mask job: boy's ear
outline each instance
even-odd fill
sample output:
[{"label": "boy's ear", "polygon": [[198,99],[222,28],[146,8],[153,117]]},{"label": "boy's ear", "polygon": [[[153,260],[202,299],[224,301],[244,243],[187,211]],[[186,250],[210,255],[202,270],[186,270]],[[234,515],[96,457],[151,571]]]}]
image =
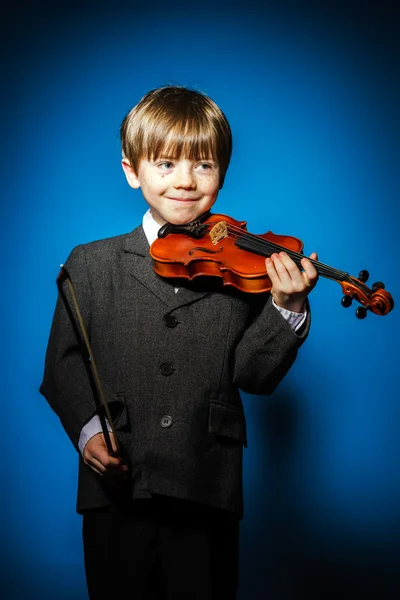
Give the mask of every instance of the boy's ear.
[{"label": "boy's ear", "polygon": [[121,164],[126,177],[128,183],[132,188],[136,189],[140,188],[140,183],[138,179],[137,175],[135,171],[131,165],[129,160],[127,158],[123,157]]}]

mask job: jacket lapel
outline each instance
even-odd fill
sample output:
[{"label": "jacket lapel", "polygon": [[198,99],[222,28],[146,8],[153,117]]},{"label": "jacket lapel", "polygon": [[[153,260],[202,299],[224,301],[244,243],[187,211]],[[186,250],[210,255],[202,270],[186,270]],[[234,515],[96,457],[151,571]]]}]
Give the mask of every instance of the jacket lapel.
[{"label": "jacket lapel", "polygon": [[153,260],[150,255],[148,242],[143,230],[142,226],[138,226],[134,231],[127,235],[123,249],[125,255],[127,268],[129,275],[135,278],[165,304],[169,312],[187,304],[193,303],[205,296],[209,292],[204,292],[196,291],[186,287],[179,288],[178,292],[175,292],[172,280],[165,279],[156,274],[153,267]]}]

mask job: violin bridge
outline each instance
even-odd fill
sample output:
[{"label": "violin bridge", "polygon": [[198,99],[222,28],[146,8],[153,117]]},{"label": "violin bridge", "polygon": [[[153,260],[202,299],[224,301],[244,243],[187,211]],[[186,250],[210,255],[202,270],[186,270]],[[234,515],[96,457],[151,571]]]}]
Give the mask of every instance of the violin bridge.
[{"label": "violin bridge", "polygon": [[209,234],[213,245],[215,245],[222,239],[228,236],[227,226],[225,221],[220,221],[210,230]]}]

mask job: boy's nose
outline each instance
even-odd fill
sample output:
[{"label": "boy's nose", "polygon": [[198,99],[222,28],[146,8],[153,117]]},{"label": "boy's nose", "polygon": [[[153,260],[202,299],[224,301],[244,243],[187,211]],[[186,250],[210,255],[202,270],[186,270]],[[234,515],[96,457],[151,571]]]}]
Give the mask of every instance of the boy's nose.
[{"label": "boy's nose", "polygon": [[174,185],[176,189],[184,188],[182,189],[193,189],[197,186],[191,168],[186,168],[186,167],[177,170]]}]

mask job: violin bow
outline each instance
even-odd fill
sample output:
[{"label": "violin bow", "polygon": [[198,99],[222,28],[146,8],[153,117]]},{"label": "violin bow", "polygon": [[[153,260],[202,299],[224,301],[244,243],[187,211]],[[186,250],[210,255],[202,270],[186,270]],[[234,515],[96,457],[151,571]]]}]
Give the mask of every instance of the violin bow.
[{"label": "violin bow", "polygon": [[[95,383],[97,393],[95,397],[99,417],[107,449],[110,456],[117,456],[120,452],[120,448],[113,421],[111,416],[107,399],[102,386],[97,367],[92,351],[89,339],[82,316],[71,277],[64,265],[60,265],[61,269],[56,281],[60,293],[65,297],[64,292],[61,287],[62,281],[66,281],[70,292],[73,305],[75,309],[80,329],[88,355],[89,365],[91,363],[93,379]],[[108,427],[107,428],[106,416],[109,425],[114,436],[115,443],[117,448],[117,453],[113,448]]]}]

